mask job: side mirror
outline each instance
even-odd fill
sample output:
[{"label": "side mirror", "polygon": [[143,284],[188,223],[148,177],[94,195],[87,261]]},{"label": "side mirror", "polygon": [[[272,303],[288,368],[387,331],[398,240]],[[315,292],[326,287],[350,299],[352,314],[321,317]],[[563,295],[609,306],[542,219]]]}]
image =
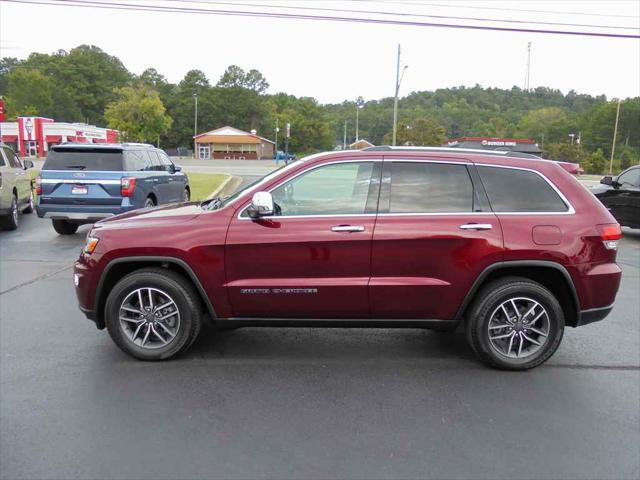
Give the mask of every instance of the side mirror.
[{"label": "side mirror", "polygon": [[613,186],[613,180],[611,176],[604,176],[600,181],[600,183],[606,185]]},{"label": "side mirror", "polygon": [[23,161],[24,169],[26,170],[34,167],[34,165],[33,161],[29,160],[25,160]]},{"label": "side mirror", "polygon": [[256,192],[253,196],[252,201],[250,205],[247,210],[249,217],[253,219],[257,219],[264,216],[271,216],[274,212],[274,207],[272,195],[268,192]]},{"label": "side mirror", "polygon": [[172,169],[173,173],[177,173],[182,171],[182,167],[178,165],[173,164]]}]

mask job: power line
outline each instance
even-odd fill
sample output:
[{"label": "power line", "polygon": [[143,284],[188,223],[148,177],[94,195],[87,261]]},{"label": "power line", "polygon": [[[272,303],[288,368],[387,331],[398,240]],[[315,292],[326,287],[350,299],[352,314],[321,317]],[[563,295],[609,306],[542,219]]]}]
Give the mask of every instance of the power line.
[{"label": "power line", "polygon": [[467,24],[454,24],[385,19],[312,15],[304,14],[294,14],[258,11],[227,10],[162,6],[146,4],[147,5],[113,2],[104,2],[89,0],[0,0],[6,2],[25,4],[109,9],[116,10],[165,12],[170,13],[201,14],[266,18],[289,19],[326,21],[405,26],[462,29],[527,33],[550,34],[595,37],[640,39],[640,35],[635,35],[618,33],[559,30],[471,25]]},{"label": "power line", "polygon": [[401,4],[417,6],[432,6],[446,8],[455,8],[476,9],[521,12],[532,13],[555,14],[553,15],[561,14],[602,17],[619,18],[640,18],[640,16],[628,15],[621,15],[601,13],[593,13],[570,11],[540,10],[495,7],[472,5],[458,5],[431,3],[416,1],[399,1],[395,0],[391,1],[387,0],[346,0],[353,2],[375,3],[396,4]]},{"label": "power line", "polygon": [[369,10],[345,9],[318,7],[296,6],[271,4],[249,3],[242,3],[225,1],[207,0],[157,0],[165,2],[193,4],[218,5],[224,5],[275,8],[306,11],[323,11],[345,13],[356,13],[393,16],[429,18],[460,20],[469,20],[481,22],[525,24],[552,25],[557,26],[588,27],[618,29],[627,30],[640,30],[640,27],[629,27],[609,25],[585,24],[581,24],[557,22],[533,21],[510,19],[498,19],[458,16],[441,15],[418,13],[405,13]]}]

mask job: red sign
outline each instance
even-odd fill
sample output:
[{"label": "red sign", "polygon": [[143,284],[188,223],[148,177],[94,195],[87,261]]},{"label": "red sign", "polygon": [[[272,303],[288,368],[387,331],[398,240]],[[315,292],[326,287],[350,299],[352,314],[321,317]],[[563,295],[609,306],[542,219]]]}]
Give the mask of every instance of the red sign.
[{"label": "red sign", "polygon": [[4,122],[5,120],[5,107],[4,98],[0,97],[0,122]]}]

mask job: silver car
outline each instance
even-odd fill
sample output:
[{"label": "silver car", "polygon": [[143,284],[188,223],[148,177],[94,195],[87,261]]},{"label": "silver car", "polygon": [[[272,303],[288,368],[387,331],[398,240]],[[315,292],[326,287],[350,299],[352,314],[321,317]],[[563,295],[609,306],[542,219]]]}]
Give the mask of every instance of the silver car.
[{"label": "silver car", "polygon": [[18,227],[19,212],[30,213],[34,211],[34,206],[32,184],[31,178],[26,169],[33,168],[33,162],[29,160],[22,161],[9,146],[0,143],[0,225],[3,229],[10,230],[14,230]]}]

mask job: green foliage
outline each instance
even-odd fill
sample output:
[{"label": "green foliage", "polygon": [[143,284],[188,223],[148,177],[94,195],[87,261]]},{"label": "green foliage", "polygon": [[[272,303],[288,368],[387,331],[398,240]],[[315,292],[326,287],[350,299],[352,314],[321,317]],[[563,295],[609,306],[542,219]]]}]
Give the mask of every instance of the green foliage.
[{"label": "green foliage", "polygon": [[639,157],[637,153],[632,149],[628,147],[623,147],[620,157],[620,171],[624,170],[628,168],[632,165],[639,163]]},{"label": "green foliage", "polygon": [[591,154],[586,163],[583,164],[583,169],[584,167],[586,173],[595,174],[602,174],[604,171],[606,163],[606,159],[603,153],[603,149],[598,148],[595,152]]},{"label": "green foliage", "polygon": [[173,121],[166,113],[158,93],[143,84],[136,87],[124,87],[117,90],[118,99],[108,105],[105,114],[109,127],[119,130],[124,140],[142,142],[155,142],[160,135],[168,131]]},{"label": "green foliage", "polygon": [[543,156],[551,159],[579,163],[586,161],[588,159],[588,155],[581,145],[576,143],[575,144],[555,142],[557,143],[545,143],[544,147]]},{"label": "green foliage", "polygon": [[251,90],[260,94],[264,93],[268,89],[269,85],[263,75],[257,70],[253,69],[247,72],[235,65],[230,65],[226,70],[221,77],[217,85],[218,87],[227,88],[241,88]]},{"label": "green foliage", "polygon": [[[397,145],[435,146],[441,146],[445,141],[445,130],[443,126],[431,118],[424,117],[416,119],[410,123],[401,122],[398,124],[396,140]],[[392,138],[392,131],[385,136],[385,143],[391,144]]]},{"label": "green foliage", "polygon": [[54,108],[53,97],[55,86],[52,80],[36,70],[29,70],[18,68],[11,71],[7,77],[7,117],[12,118],[22,115],[30,115],[51,116],[54,112]]}]

